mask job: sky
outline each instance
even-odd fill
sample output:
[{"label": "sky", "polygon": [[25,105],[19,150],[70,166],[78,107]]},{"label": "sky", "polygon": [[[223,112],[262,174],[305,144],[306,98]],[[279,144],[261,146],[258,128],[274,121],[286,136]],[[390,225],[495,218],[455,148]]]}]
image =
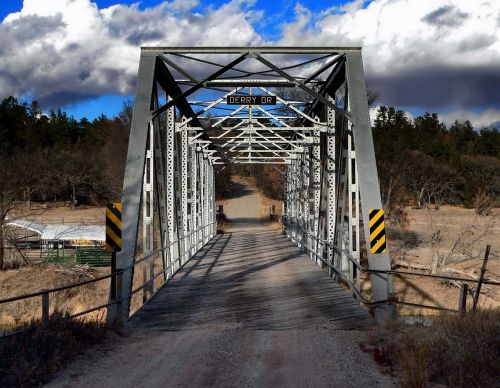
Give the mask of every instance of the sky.
[{"label": "sky", "polygon": [[79,119],[84,116],[91,119],[103,113],[111,117],[120,110],[124,100],[134,98],[140,46],[252,46],[265,45],[298,46],[362,46],[366,80],[369,86],[377,92],[379,105],[396,106],[414,117],[427,111],[437,112],[445,123],[470,120],[475,127],[500,126],[500,0],[357,0],[303,1],[282,0],[170,0],[121,1],[117,0],[0,0],[0,99],[12,95],[24,100],[38,100],[44,109],[61,108]]}]

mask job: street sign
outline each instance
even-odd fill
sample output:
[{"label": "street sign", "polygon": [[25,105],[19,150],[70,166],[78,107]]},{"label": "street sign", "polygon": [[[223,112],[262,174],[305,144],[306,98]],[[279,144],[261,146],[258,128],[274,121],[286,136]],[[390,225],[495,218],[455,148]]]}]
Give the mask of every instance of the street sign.
[{"label": "street sign", "polygon": [[122,242],[121,238],[122,222],[121,220],[122,216],[122,203],[111,203],[106,206],[106,251],[111,252],[116,252],[121,251]]},{"label": "street sign", "polygon": [[227,105],[276,105],[276,96],[253,95],[243,96],[236,96],[232,95],[227,97]]}]

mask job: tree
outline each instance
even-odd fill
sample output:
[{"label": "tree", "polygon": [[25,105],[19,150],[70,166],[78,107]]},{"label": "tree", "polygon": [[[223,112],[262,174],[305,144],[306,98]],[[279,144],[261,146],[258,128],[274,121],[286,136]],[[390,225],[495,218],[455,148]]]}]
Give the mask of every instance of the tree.
[{"label": "tree", "polygon": [[488,156],[479,156],[463,155],[460,161],[460,168],[465,179],[464,200],[466,204],[471,205],[478,201],[481,196],[480,206],[476,206],[476,211],[480,208],[484,207],[484,201],[489,202],[490,206],[494,206],[500,195],[500,159]]},{"label": "tree", "polygon": [[16,163],[19,159],[18,155],[9,150],[10,151],[2,150],[0,148],[0,270],[4,270],[5,260],[5,253],[6,237],[5,228],[10,213],[15,209],[19,202],[19,199],[22,198],[22,184],[18,171],[32,166],[20,165]]},{"label": "tree", "polygon": [[475,146],[475,152],[476,154],[500,158],[500,133],[498,129],[485,129],[487,128],[481,130],[477,138]]},{"label": "tree", "polygon": [[71,151],[67,150],[61,151],[57,157],[58,165],[57,169],[60,181],[70,190],[71,200],[71,205],[73,208],[76,206],[78,195],[82,194],[84,189],[92,189],[98,186],[101,181],[102,164],[99,160],[96,153],[89,150],[78,149]]},{"label": "tree", "polygon": [[458,173],[450,166],[444,163],[440,163],[431,157],[419,151],[408,151],[404,157],[408,162],[405,177],[405,182],[416,203],[417,207],[421,207],[433,203],[438,206],[445,202],[451,203],[458,201],[458,194],[459,188],[463,181]]},{"label": "tree", "polygon": [[125,128],[127,128],[129,132],[131,128],[131,127],[133,112],[134,107],[134,103],[131,99],[123,101],[122,109],[118,114],[117,118],[121,121]]}]

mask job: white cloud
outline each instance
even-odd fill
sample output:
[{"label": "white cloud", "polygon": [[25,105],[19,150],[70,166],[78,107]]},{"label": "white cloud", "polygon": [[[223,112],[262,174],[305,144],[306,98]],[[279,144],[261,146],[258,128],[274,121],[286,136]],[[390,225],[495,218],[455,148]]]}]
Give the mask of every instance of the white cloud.
[{"label": "white cloud", "polygon": [[277,44],[308,46],[362,46],[364,64],[368,81],[378,92],[382,103],[393,105],[418,106],[429,109],[443,109],[452,105],[477,107],[494,104],[500,105],[500,1],[440,0],[427,1],[417,0],[374,0],[365,8],[360,8],[360,1],[352,1],[340,10],[337,6],[314,15],[303,8],[297,9],[296,21],[284,25],[284,34]]},{"label": "white cloud", "polygon": [[[346,13],[339,13],[335,7],[328,12],[317,15],[302,12],[295,22],[286,25],[286,32],[279,43],[321,46],[353,45],[362,46],[365,57],[365,65],[373,74],[393,72],[421,66],[436,65],[459,66],[498,65],[500,58],[500,43],[498,19],[500,12],[500,1],[484,1],[480,2],[465,0],[435,0],[431,1],[413,0],[375,0],[365,8],[360,8],[360,1],[354,1],[344,6]],[[469,44],[467,55],[464,55],[464,42],[470,41],[477,37],[483,43],[478,45]]]},{"label": "white cloud", "polygon": [[469,120],[475,129],[481,129],[485,127],[495,127],[500,129],[500,109],[491,108],[480,112],[473,112],[462,109],[440,114],[439,117],[445,124],[450,125],[456,120],[462,122]]},{"label": "white cloud", "polygon": [[259,44],[262,40],[246,17],[256,18],[256,13],[248,9],[248,4],[237,0],[229,2],[216,9],[210,9],[204,15],[187,12],[199,2],[195,0],[164,2],[158,6],[140,11],[137,4],[132,6],[116,5],[102,10],[89,0],[24,0],[22,10],[7,17],[0,26],[0,90],[3,97],[12,94],[18,96],[28,96],[39,100],[46,105],[63,105],[106,94],[132,94],[135,88],[140,46],[246,45]]}]

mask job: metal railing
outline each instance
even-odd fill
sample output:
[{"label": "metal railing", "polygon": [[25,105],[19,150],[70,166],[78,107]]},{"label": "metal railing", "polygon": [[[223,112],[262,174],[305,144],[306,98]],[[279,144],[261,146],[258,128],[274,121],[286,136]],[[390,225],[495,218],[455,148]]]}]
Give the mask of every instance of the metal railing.
[{"label": "metal railing", "polygon": [[[339,248],[333,244],[314,235],[305,230],[300,227],[294,226],[295,222],[291,221],[286,222],[286,216],[283,216],[284,219],[282,224],[287,236],[298,245],[325,265],[334,272],[338,279],[346,284],[359,301],[366,306],[371,307],[386,304],[395,304],[413,307],[453,312],[465,312],[466,306],[466,298],[467,294],[470,290],[469,283],[473,283],[478,284],[480,280],[442,275],[420,273],[416,272],[392,270],[377,270],[368,268],[364,266],[347,251]],[[459,299],[459,308],[453,309],[439,306],[416,303],[399,300],[392,298],[374,301],[366,299],[362,294],[360,288],[355,285],[352,278],[347,277],[344,271],[336,267],[333,263],[334,252],[347,258],[351,264],[356,267],[358,273],[364,273],[376,276],[386,277],[393,276],[410,276],[435,279],[440,280],[462,282]],[[328,256],[333,260],[328,260],[322,255],[318,254],[318,250],[314,250],[308,242],[309,239],[314,240],[316,244],[328,248],[319,250]],[[500,286],[500,282],[491,280],[481,280],[482,284],[496,286]],[[294,228],[294,233],[289,233],[286,226]],[[298,238],[305,235],[309,236],[308,239]],[[387,294],[392,295],[393,291],[388,289]],[[392,282],[387,282],[388,288]]]},{"label": "metal railing", "polygon": [[[202,240],[195,243],[193,253],[189,253],[193,247],[179,253],[178,257],[172,261],[160,271],[154,273],[150,280],[131,290],[129,295],[120,296],[123,274],[131,270],[137,265],[160,254],[174,245],[209,227],[217,223],[215,221],[193,231],[177,240],[172,242],[165,246],[149,253],[136,260],[133,264],[115,271],[113,273],[95,278],[67,285],[25,294],[0,300],[0,306],[5,304],[33,298],[41,297],[41,321],[42,327],[48,323],[50,316],[50,294],[94,283],[108,279],[114,279],[111,289],[111,297],[109,302],[66,316],[69,318],[75,318],[106,308],[113,305],[119,305],[126,300],[131,300],[133,295],[154,283],[157,278],[163,275],[167,278],[160,284],[156,292],[153,291],[149,298],[145,299],[142,305],[148,302],[164,284],[168,282],[178,270],[202,249],[216,234],[214,229],[211,233],[203,234]],[[37,326],[33,326],[10,332],[4,333],[3,337],[34,329]],[[189,254],[186,260],[182,263],[183,256]],[[175,269],[178,262],[180,265]],[[171,269],[174,269],[169,275]]]}]

